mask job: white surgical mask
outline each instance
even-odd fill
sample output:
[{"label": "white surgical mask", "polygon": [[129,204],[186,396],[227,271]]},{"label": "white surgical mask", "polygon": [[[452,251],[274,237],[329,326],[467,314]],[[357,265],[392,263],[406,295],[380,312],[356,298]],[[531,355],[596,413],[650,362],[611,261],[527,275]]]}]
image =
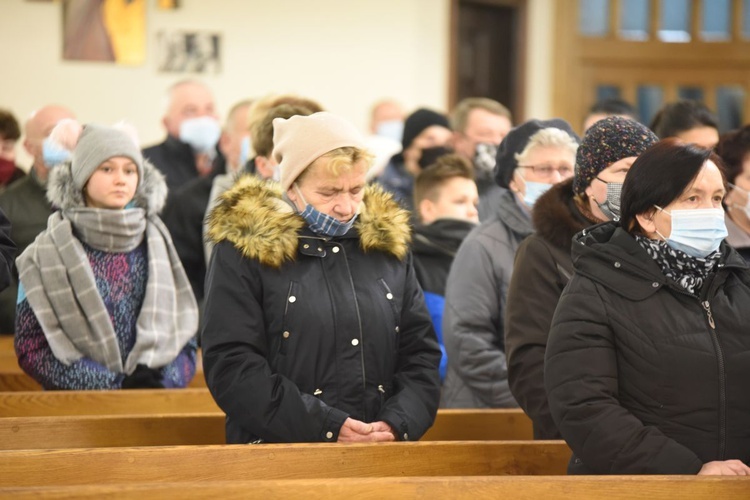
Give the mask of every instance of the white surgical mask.
[{"label": "white surgical mask", "polygon": [[724,209],[718,208],[675,210],[669,212],[655,205],[657,209],[671,216],[672,222],[670,235],[666,237],[657,231],[655,232],[665,240],[670,247],[697,258],[704,258],[717,250],[723,240],[727,237],[728,233],[726,226]]},{"label": "white surgical mask", "polygon": [[384,137],[389,138],[397,142],[401,142],[403,134],[404,122],[399,120],[392,120],[379,123],[376,129],[376,135]]},{"label": "white surgical mask", "polygon": [[180,140],[190,145],[196,153],[212,153],[221,135],[221,128],[219,123],[215,118],[207,116],[188,119],[182,122],[180,126]]},{"label": "white surgical mask", "polygon": [[740,192],[744,193],[747,199],[746,203],[743,205],[734,204],[730,205],[730,207],[739,209],[744,211],[747,216],[750,217],[750,193],[746,190],[735,185],[730,183],[727,184],[734,190],[740,191]]}]

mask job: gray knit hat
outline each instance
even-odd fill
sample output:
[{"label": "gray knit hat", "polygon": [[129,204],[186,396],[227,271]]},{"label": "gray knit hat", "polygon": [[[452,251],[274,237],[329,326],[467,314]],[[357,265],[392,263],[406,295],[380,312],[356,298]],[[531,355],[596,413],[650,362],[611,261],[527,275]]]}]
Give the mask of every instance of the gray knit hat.
[{"label": "gray knit hat", "polygon": [[143,158],[140,150],[134,138],[121,129],[114,127],[109,127],[96,124],[90,124],[85,126],[82,132],[73,152],[71,169],[75,186],[82,190],[93,173],[102,163],[111,158],[120,156],[130,158],[137,166],[139,178],[139,185],[143,177]]}]

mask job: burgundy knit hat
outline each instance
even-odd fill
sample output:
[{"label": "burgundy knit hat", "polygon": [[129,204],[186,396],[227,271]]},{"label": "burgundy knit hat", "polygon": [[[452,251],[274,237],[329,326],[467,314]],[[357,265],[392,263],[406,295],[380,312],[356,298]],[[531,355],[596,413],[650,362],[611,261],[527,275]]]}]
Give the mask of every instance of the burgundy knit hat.
[{"label": "burgundy knit hat", "polygon": [[624,158],[638,156],[659,140],[651,130],[634,120],[617,116],[610,116],[595,123],[586,133],[577,150],[573,189],[576,194],[583,195],[587,187],[600,172],[612,164]]}]

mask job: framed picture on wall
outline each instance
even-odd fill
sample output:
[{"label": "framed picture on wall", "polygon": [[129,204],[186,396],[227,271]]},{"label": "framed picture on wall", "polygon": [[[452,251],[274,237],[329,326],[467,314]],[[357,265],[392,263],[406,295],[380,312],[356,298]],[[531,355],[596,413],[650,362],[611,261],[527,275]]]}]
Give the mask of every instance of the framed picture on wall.
[{"label": "framed picture on wall", "polygon": [[145,0],[67,0],[62,3],[63,13],[63,60],[114,62],[118,64],[133,65],[142,64],[145,59],[146,45],[145,17],[146,13]]},{"label": "framed picture on wall", "polygon": [[173,32],[160,32],[157,37],[158,70],[163,72],[180,73],[190,73],[217,74],[221,72],[221,35],[212,32],[175,31]]}]

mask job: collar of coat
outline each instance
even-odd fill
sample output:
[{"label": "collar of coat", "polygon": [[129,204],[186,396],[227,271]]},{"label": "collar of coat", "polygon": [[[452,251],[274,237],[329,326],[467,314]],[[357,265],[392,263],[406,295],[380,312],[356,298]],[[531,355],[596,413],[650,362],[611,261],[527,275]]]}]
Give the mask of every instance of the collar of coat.
[{"label": "collar of coat", "polygon": [[[278,268],[285,262],[295,260],[301,233],[308,230],[303,219],[283,200],[280,186],[246,174],[221,196],[218,204],[208,217],[208,236],[215,244],[225,240],[230,242],[245,256],[269,267]],[[410,240],[409,213],[400,207],[391,196],[376,185],[370,185],[365,190],[362,207],[354,227],[356,231],[350,231],[345,237],[358,237],[361,249],[365,252],[377,251],[390,254],[399,259],[404,259],[409,250]]]},{"label": "collar of coat", "polygon": [[574,201],[573,178],[553,186],[537,200],[534,206],[532,215],[533,223],[538,235],[554,246],[563,249],[570,249],[574,235],[586,228],[596,224],[596,221],[589,221],[581,212]]}]

